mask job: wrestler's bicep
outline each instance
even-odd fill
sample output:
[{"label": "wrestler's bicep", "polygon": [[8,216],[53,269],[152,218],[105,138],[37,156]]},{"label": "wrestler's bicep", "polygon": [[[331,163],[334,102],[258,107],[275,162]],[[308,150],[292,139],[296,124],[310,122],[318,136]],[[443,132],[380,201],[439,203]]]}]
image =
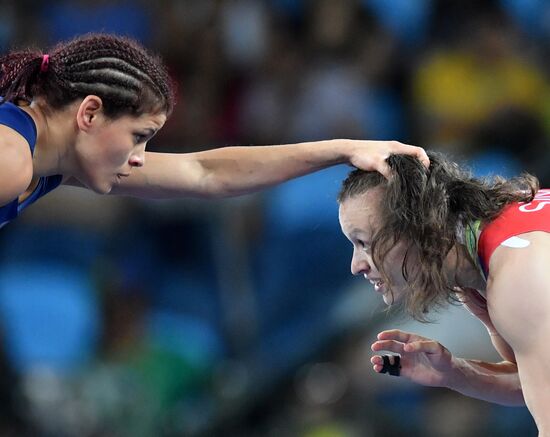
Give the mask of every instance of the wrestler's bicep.
[{"label": "wrestler's bicep", "polygon": [[520,380],[526,403],[539,424],[550,409],[550,374],[547,369],[550,358],[550,348],[546,347],[550,325],[550,234],[525,239],[531,243],[522,249],[512,248],[500,248],[495,251],[495,261],[491,260],[491,273],[487,293],[489,312],[496,329],[511,346],[515,354]]}]

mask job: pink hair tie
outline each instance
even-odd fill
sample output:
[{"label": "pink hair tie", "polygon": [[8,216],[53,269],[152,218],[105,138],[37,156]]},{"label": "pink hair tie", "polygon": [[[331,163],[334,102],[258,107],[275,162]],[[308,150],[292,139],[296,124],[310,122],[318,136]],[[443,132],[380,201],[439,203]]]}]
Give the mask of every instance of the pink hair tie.
[{"label": "pink hair tie", "polygon": [[40,71],[43,72],[43,73],[48,71],[49,63],[49,57],[51,57],[47,54],[44,54],[42,58],[42,62],[41,64]]}]

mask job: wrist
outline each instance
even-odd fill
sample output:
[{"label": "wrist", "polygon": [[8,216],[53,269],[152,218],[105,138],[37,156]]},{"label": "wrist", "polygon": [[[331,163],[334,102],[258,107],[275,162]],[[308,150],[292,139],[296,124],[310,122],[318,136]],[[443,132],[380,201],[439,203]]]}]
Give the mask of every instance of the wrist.
[{"label": "wrist", "polygon": [[441,386],[455,391],[460,391],[460,388],[464,386],[465,380],[465,366],[467,365],[466,361],[462,358],[458,358],[453,356],[451,359],[451,363],[450,370],[443,377]]},{"label": "wrist", "polygon": [[344,139],[334,139],[327,141],[329,150],[335,153],[334,158],[336,161],[336,163],[343,164],[352,164],[352,158],[354,155],[355,147],[352,140]]}]

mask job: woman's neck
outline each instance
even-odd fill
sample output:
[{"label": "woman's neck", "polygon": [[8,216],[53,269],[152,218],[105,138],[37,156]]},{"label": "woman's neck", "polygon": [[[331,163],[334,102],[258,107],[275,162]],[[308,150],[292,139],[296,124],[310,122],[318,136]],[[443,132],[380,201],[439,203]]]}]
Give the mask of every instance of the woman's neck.
[{"label": "woman's neck", "polygon": [[33,158],[33,165],[34,175],[38,177],[69,173],[71,167],[70,146],[74,141],[75,135],[73,117],[72,105],[60,111],[54,111],[48,108],[44,102],[40,101],[33,101],[30,105],[20,107],[32,117],[37,129],[37,138]]},{"label": "woman's neck", "polygon": [[472,258],[465,244],[457,243],[451,252],[454,253],[452,264],[447,265],[454,265],[454,275],[450,275],[454,280],[454,286],[462,288],[469,288],[484,292],[486,288],[486,280],[484,276],[477,260]]}]

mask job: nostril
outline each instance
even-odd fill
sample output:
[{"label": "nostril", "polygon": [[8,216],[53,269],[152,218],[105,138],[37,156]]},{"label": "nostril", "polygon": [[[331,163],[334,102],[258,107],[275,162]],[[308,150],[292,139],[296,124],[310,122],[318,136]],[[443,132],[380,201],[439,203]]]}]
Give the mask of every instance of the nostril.
[{"label": "nostril", "polygon": [[361,265],[353,265],[352,263],[351,269],[351,273],[356,276],[361,275],[367,275],[371,269],[367,267],[369,266]]},{"label": "nostril", "polygon": [[130,166],[135,167],[141,167],[144,165],[144,161],[142,159],[138,158],[134,158],[129,161]]}]

